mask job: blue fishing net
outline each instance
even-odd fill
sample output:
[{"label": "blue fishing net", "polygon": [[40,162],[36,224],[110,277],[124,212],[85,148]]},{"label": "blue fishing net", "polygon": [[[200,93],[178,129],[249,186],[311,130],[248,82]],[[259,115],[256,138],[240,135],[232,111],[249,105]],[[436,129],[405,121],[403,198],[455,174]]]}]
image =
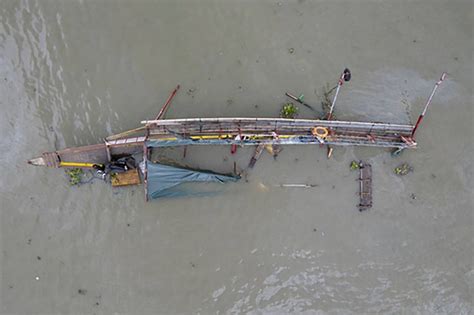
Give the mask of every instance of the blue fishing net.
[{"label": "blue fishing net", "polygon": [[210,195],[216,193],[216,191],[207,191],[199,190],[195,187],[189,187],[186,183],[198,182],[219,183],[234,182],[241,178],[240,177],[195,170],[154,163],[147,161],[147,179],[148,199],[154,199],[168,197],[197,196]]}]

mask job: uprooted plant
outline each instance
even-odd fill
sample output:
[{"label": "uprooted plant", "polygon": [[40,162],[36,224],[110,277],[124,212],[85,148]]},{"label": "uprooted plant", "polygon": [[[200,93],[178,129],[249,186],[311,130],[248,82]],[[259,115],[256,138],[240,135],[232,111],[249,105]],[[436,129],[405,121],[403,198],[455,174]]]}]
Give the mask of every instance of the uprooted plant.
[{"label": "uprooted plant", "polygon": [[84,173],[82,169],[78,168],[72,168],[74,169],[69,169],[65,170],[65,171],[69,178],[69,182],[71,186],[75,186],[80,184]]},{"label": "uprooted plant", "polygon": [[[321,90],[322,90],[322,97],[315,89],[315,94],[322,99],[321,102],[322,109],[325,113],[322,118],[321,116],[322,119],[326,118],[330,111],[331,106],[332,102],[331,97],[332,93],[336,90],[337,86],[337,85],[331,88],[328,82]],[[335,115],[333,113],[332,115],[333,119],[335,119]]]},{"label": "uprooted plant", "polygon": [[297,106],[296,106],[292,103],[286,103],[282,108],[280,112],[280,117],[283,118],[293,119],[297,117],[298,113],[299,110]]}]

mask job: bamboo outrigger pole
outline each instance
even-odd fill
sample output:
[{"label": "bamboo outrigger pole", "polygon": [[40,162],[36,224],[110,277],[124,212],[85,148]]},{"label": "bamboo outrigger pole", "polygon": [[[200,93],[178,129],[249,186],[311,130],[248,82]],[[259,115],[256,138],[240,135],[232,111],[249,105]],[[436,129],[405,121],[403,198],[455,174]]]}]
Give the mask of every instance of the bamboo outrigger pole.
[{"label": "bamboo outrigger pole", "polygon": [[167,100],[163,107],[162,107],[160,111],[156,117],[155,120],[158,120],[162,118],[166,112],[171,101],[176,94],[180,87],[180,85],[177,85],[177,86],[170,95]]},{"label": "bamboo outrigger pole", "polygon": [[144,188],[145,196],[145,200],[147,203],[149,199],[148,196],[148,158],[149,152],[148,148],[147,143],[146,143],[150,133],[149,131],[149,127],[145,125],[145,139],[143,143],[143,159],[144,167],[143,174]]},{"label": "bamboo outrigger pole", "polygon": [[118,134],[112,135],[105,138],[106,141],[111,141],[127,137],[128,136],[135,134],[139,132],[143,132],[145,130],[145,126],[143,126],[123,132],[122,132]]},{"label": "bamboo outrigger pole", "polygon": [[[136,133],[145,131],[145,126],[142,126],[137,128],[133,129],[117,134],[106,137],[105,139],[109,141],[114,140],[120,139]],[[154,120],[158,120],[162,118],[166,112],[172,99],[173,99],[180,87],[180,85],[177,85],[177,86],[172,92],[163,106]]]},{"label": "bamboo outrigger pole", "polygon": [[[339,79],[336,90],[335,95],[332,102],[329,113],[328,112],[327,120],[331,120],[334,108],[337,98],[340,88],[343,85],[344,81],[349,81],[351,78],[351,73],[349,69],[345,68],[342,73]],[[333,151],[332,147],[328,145],[328,149],[327,154],[328,160],[332,155]]]},{"label": "bamboo outrigger pole", "polygon": [[341,86],[343,85],[344,81],[349,81],[351,78],[351,73],[349,69],[347,68],[345,68],[339,79],[336,91],[331,105],[330,110],[328,114],[327,120],[331,120],[332,115],[334,108],[339,92]]},{"label": "bamboo outrigger pole", "polygon": [[443,73],[440,78],[440,79],[435,85],[428,99],[423,111],[419,117],[414,127],[412,132],[411,137],[412,138],[414,139],[415,133],[421,123],[428,108],[437,89],[439,85],[443,82],[446,77],[446,72],[443,72]]},{"label": "bamboo outrigger pole", "polygon": [[[144,126],[145,130],[145,138],[143,144],[143,151],[144,173],[144,183],[145,195],[145,199],[146,203],[149,199],[148,194],[148,166],[149,150],[147,145],[147,141],[150,134],[150,130],[148,126]],[[167,100],[156,117],[155,120],[159,120],[165,115],[167,108],[168,110],[169,105],[176,94],[180,87],[180,85],[177,85],[177,86],[169,96]]]}]

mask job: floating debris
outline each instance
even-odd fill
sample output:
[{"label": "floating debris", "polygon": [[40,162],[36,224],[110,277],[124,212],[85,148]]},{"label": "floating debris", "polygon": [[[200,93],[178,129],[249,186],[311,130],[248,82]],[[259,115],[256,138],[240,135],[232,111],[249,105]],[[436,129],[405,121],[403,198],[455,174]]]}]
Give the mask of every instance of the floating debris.
[{"label": "floating debris", "polygon": [[286,103],[282,108],[280,112],[280,117],[283,118],[293,119],[297,117],[298,113],[299,110],[297,106],[296,106],[292,103]]},{"label": "floating debris", "polygon": [[293,48],[289,48],[288,52],[291,54],[293,54],[295,51],[295,49]]},{"label": "floating debris", "polygon": [[320,115],[320,113],[314,108],[310,105],[305,102],[304,101],[304,95],[302,94],[298,97],[294,95],[287,92],[286,91],[285,95],[290,98],[308,108],[312,111],[319,117]]},{"label": "floating debris", "polygon": [[271,145],[265,145],[265,150],[266,148],[267,152],[273,156],[274,156],[275,152],[274,154],[273,146]]},{"label": "floating debris", "polygon": [[[322,89],[322,96],[321,96],[316,89],[315,92],[317,96],[322,98],[321,103],[321,105],[323,113],[320,118],[323,119],[327,118],[328,114],[330,111],[332,103],[331,97],[332,93],[336,90],[337,86],[337,85],[331,88],[328,82]],[[334,114],[332,114],[332,119],[334,120],[336,119]]]},{"label": "floating debris", "polygon": [[255,164],[260,157],[263,152],[265,145],[263,144],[259,144],[255,149],[253,156],[252,156],[248,166],[248,168],[252,168],[256,165]]},{"label": "floating debris", "polygon": [[97,164],[93,164],[95,169],[89,169],[85,170],[81,168],[74,168],[65,170],[66,175],[69,177],[69,182],[71,186],[78,186],[90,183],[97,179],[105,181],[106,179],[107,173],[100,169],[96,169]]},{"label": "floating debris", "polygon": [[359,169],[360,167],[360,166],[359,162],[358,162],[354,160],[353,160],[350,165],[350,169],[353,171]]},{"label": "floating debris", "polygon": [[71,186],[76,186],[80,184],[81,184],[83,174],[84,174],[83,170],[79,168],[72,168],[74,169],[69,169],[65,170],[66,173],[69,177],[69,182]]},{"label": "floating debris", "polygon": [[402,163],[402,164],[395,168],[394,170],[394,174],[401,176],[404,176],[411,172],[413,172],[413,167],[412,167],[407,163]]},{"label": "floating debris", "polygon": [[330,146],[328,144],[327,153],[327,158],[330,159],[332,155],[334,149]]},{"label": "floating debris", "polygon": [[404,149],[405,148],[396,148],[392,150],[391,155],[392,157],[396,157],[402,154],[400,153],[403,153]]},{"label": "floating debris", "polygon": [[88,290],[82,289],[78,289],[78,294],[82,295],[86,295],[87,291]]},{"label": "floating debris", "polygon": [[264,192],[268,192],[269,190],[268,186],[266,186],[266,185],[262,183],[258,183],[258,187],[260,191]]},{"label": "floating debris", "polygon": [[283,149],[280,145],[276,144],[272,144],[270,145],[265,145],[265,148],[268,153],[272,155],[275,161],[279,154]]},{"label": "floating debris", "polygon": [[277,187],[288,188],[314,188],[319,186],[316,184],[280,184],[278,185],[273,185]]},{"label": "floating debris", "polygon": [[363,211],[368,209],[372,207],[372,169],[370,164],[361,161],[358,165],[359,165],[360,175],[359,174],[360,187],[359,185],[360,192],[360,196],[359,211]]}]

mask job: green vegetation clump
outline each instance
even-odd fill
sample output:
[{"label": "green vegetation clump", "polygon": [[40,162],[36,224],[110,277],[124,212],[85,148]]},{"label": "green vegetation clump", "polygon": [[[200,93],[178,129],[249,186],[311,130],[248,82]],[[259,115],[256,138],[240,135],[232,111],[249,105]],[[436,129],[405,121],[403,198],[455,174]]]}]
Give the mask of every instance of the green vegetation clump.
[{"label": "green vegetation clump", "polygon": [[359,163],[357,161],[353,160],[350,165],[350,169],[353,170],[351,171],[359,169],[360,167]]},{"label": "green vegetation clump", "polygon": [[298,113],[299,110],[297,106],[296,106],[292,103],[286,103],[282,108],[280,113],[280,117],[283,118],[293,119],[297,117]]},{"label": "green vegetation clump", "polygon": [[72,169],[68,169],[65,171],[66,173],[69,177],[69,182],[71,186],[75,186],[80,184],[84,173],[82,169],[78,168],[74,168]]},{"label": "green vegetation clump", "polygon": [[[332,97],[331,97],[333,93],[336,89],[337,85],[331,88],[328,82],[322,89],[322,95],[321,95],[315,90],[316,95],[322,99],[321,102],[322,109],[324,113],[320,118],[321,119],[327,119],[332,103]],[[336,116],[335,115],[333,111],[331,118],[333,120],[337,120]]]},{"label": "green vegetation clump", "polygon": [[407,163],[403,163],[394,169],[394,173],[397,175],[403,176],[408,174],[408,173],[413,171],[413,167],[412,167]]}]

